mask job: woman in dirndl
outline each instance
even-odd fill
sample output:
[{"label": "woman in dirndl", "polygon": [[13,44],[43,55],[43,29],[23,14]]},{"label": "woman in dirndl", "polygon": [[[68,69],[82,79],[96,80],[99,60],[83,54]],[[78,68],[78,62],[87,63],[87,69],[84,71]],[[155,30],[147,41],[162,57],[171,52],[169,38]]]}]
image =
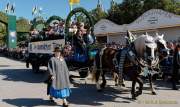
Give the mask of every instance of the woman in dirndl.
[{"label": "woman in dirndl", "polygon": [[52,57],[48,63],[48,70],[50,74],[50,75],[52,82],[51,80],[51,85],[49,86],[48,91],[50,95],[50,100],[53,101],[54,101],[53,98],[60,99],[64,100],[63,101],[63,105],[64,107],[68,107],[68,103],[66,99],[66,98],[70,96],[71,91],[70,89],[69,72],[68,68],[62,54],[62,52],[59,47],[56,47],[54,50],[54,57]]}]

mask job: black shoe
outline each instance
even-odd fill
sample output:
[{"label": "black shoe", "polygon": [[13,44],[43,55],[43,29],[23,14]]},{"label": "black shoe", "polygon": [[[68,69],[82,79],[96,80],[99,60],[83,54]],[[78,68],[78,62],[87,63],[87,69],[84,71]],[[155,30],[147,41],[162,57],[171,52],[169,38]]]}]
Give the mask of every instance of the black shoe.
[{"label": "black shoe", "polygon": [[54,102],[53,97],[51,97],[49,98],[50,102],[54,103],[55,101]]},{"label": "black shoe", "polygon": [[63,103],[63,107],[68,107],[70,105]]}]

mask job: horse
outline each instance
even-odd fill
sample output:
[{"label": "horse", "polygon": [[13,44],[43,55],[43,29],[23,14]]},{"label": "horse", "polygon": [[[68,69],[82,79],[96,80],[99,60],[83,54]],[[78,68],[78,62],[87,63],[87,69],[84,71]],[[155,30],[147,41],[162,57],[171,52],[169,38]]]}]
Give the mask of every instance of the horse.
[{"label": "horse", "polygon": [[[167,47],[167,43],[164,38],[164,34],[160,35],[157,33],[156,34],[154,37],[154,40],[157,45],[157,49],[158,57],[159,59],[157,64],[156,62],[156,65],[160,63],[159,62],[163,60],[164,58],[168,57],[170,53],[168,48]],[[152,95],[156,95],[158,93],[156,93],[152,83],[152,74],[150,73],[149,72],[148,77],[150,84],[150,86],[152,94]],[[159,70],[159,68],[158,68],[154,70]]]},{"label": "horse", "polygon": [[[158,59],[154,61],[156,61],[157,62],[153,64],[155,65],[151,65],[155,68],[150,67],[151,72],[152,70],[157,71],[159,71],[159,67],[158,69],[156,66],[158,63],[159,62],[165,58],[169,55],[169,48],[168,50],[166,42],[164,38],[164,34],[160,35],[157,33],[156,34],[153,38],[154,41],[157,45],[157,50],[156,50],[158,54]],[[156,95],[158,93],[156,93],[152,83],[152,73],[148,73],[148,76],[147,74],[150,84],[150,86],[152,95]],[[146,65],[148,64],[143,63],[145,62],[140,59],[140,63],[139,64],[144,67],[148,66]],[[116,77],[116,83],[118,78],[119,77]],[[132,36],[131,32],[129,35]],[[148,33],[145,34],[148,35]],[[136,48],[139,49],[139,47]]]},{"label": "horse", "polygon": [[[142,69],[142,66],[148,66],[148,67],[152,69],[153,67],[153,66],[157,65],[158,59],[156,54],[156,50],[160,52],[160,48],[163,48],[159,46],[157,48],[157,43],[155,42],[162,42],[163,37],[158,37],[154,38],[150,36],[146,35],[141,35],[143,36],[140,36],[133,42],[134,46],[133,46],[136,54],[138,58],[134,58],[137,60],[133,60],[129,58],[126,55],[125,62],[125,67],[123,67],[123,74],[133,74],[128,76],[132,79],[132,91],[131,89],[132,98],[135,98],[142,93],[143,82],[142,81],[139,75]],[[93,78],[95,78],[98,91],[102,91],[100,90],[105,87],[106,83],[105,74],[107,71],[111,71],[116,74],[120,73],[119,72],[113,62],[113,58],[122,53],[120,51],[111,48],[107,48],[100,52],[96,55],[96,71]],[[140,91],[135,92],[135,86],[136,82],[138,82],[140,87],[139,90]],[[99,85],[99,77],[101,74],[102,78],[103,81],[101,85]],[[144,64],[142,60],[143,57],[147,58],[147,64]],[[134,71],[133,71],[128,68],[133,67],[134,69]],[[144,54],[146,51],[146,56],[144,56]],[[153,93],[155,93],[153,89]],[[141,48],[138,47],[141,46]],[[141,66],[137,66],[140,65],[142,65]],[[128,72],[131,71],[131,73]],[[158,50],[156,49],[159,48]],[[149,77],[151,77],[150,75]],[[150,82],[152,82],[151,80]],[[117,81],[117,78],[116,79]],[[152,87],[152,84],[151,85]]]},{"label": "horse", "polygon": [[173,68],[172,81],[172,89],[174,90],[178,90],[178,88],[176,86],[176,82],[177,82],[179,78],[178,77],[179,73],[178,75],[180,67],[180,44],[178,44],[175,49],[173,61]]}]

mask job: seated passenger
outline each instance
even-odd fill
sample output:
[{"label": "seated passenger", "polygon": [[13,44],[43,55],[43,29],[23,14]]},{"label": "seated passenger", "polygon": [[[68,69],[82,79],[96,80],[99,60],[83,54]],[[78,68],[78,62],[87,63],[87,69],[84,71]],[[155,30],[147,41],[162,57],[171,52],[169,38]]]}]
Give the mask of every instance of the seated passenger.
[{"label": "seated passenger", "polygon": [[89,44],[93,44],[95,41],[95,39],[92,35],[91,30],[88,30],[86,35],[84,35],[84,39],[85,43],[89,45]]},{"label": "seated passenger", "polygon": [[85,49],[86,45],[83,38],[83,32],[80,30],[78,30],[76,35],[73,36],[73,44],[75,47],[75,49],[76,53],[83,54],[85,53]]},{"label": "seated passenger", "polygon": [[32,40],[36,40],[37,39],[39,34],[38,30],[37,30],[34,28],[30,33],[30,39]]},{"label": "seated passenger", "polygon": [[83,35],[87,34],[87,28],[86,30],[83,22],[81,22],[78,27],[79,30],[81,30]]},{"label": "seated passenger", "polygon": [[73,54],[72,47],[68,41],[67,43],[64,47],[64,56],[71,56]]},{"label": "seated passenger", "polygon": [[69,32],[73,33],[74,36],[76,34],[78,29],[77,30],[77,26],[75,22],[74,21],[71,25],[70,30],[69,28]]}]

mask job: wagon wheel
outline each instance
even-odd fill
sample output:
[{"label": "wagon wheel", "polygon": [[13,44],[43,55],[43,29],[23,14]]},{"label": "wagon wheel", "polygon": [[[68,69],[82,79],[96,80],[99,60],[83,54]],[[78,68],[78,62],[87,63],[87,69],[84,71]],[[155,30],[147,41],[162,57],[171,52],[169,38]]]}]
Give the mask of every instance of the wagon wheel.
[{"label": "wagon wheel", "polygon": [[91,35],[95,36],[94,35],[93,31],[94,27],[94,23],[91,16],[89,14],[84,8],[78,7],[80,8],[76,8],[71,11],[68,16],[66,20],[65,29],[66,38],[65,36],[66,41],[71,41],[72,37],[72,32],[71,34],[69,29],[71,26],[71,21],[74,20],[76,22],[83,22],[87,30],[91,30]]},{"label": "wagon wheel", "polygon": [[89,68],[83,68],[78,70],[79,72],[80,77],[82,78],[86,78],[89,74],[90,73]]}]

